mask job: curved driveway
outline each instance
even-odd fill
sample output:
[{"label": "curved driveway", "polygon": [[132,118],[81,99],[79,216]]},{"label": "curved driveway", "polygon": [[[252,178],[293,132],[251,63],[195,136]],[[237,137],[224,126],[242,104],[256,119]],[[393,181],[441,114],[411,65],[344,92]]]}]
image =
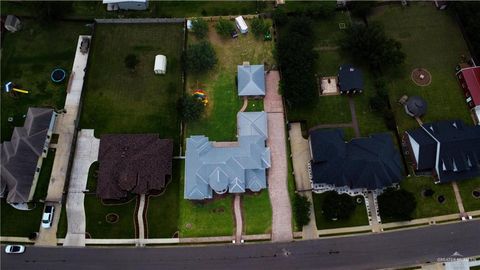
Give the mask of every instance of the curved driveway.
[{"label": "curved driveway", "polygon": [[19,269],[25,270],[32,269],[123,269],[217,269],[375,269],[389,267],[399,267],[425,263],[449,258],[453,253],[457,252],[466,257],[480,255],[480,220],[444,225],[439,225],[416,229],[367,235],[282,243],[204,246],[199,247],[139,248],[55,248],[28,247],[23,255],[2,255],[1,268],[10,270]]}]

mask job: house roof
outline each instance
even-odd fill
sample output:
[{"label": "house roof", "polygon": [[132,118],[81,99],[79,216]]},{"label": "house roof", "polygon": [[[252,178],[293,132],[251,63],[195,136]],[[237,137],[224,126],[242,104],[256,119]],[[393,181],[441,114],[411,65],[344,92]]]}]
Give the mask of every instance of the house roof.
[{"label": "house roof", "polygon": [[341,66],[340,65],[338,76],[338,83],[340,91],[343,92],[354,90],[363,90],[364,85],[362,72],[360,70],[349,64],[345,64]]},{"label": "house roof", "polygon": [[5,22],[5,25],[9,26],[13,26],[15,27],[19,20],[16,16],[12,15],[7,15]]},{"label": "house roof", "polygon": [[[418,161],[428,165],[429,169],[436,170],[439,182],[448,182],[471,178],[480,175],[480,126],[470,126],[466,125],[460,120],[449,120],[423,124],[420,128],[406,132],[420,145],[420,149],[427,147],[424,151],[424,155],[421,154]],[[431,162],[431,156],[435,156],[434,162]],[[432,140],[423,139],[428,135]],[[433,139],[435,147],[431,147]],[[427,161],[422,160],[427,158]]]},{"label": "house roof", "polygon": [[246,136],[257,135],[262,136],[265,140],[268,136],[267,123],[267,113],[263,112],[240,112],[237,114],[237,118],[238,136]]},{"label": "house roof", "polygon": [[200,135],[187,138],[186,147],[185,183],[184,198],[192,200],[200,200],[212,198],[212,190],[219,193],[227,189],[231,193],[241,193],[248,189],[255,191],[266,188],[266,175],[265,170],[270,167],[270,149],[265,146],[265,138],[259,135],[245,136],[239,136],[237,145],[226,147],[216,147],[207,137]]},{"label": "house roof", "polygon": [[15,127],[10,141],[0,144],[1,150],[1,193],[8,192],[7,202],[12,203],[23,203],[28,201],[39,157],[41,156],[47,139],[47,135],[54,116],[52,109],[38,108],[29,108],[26,117],[23,127]]},{"label": "house roof", "polygon": [[475,105],[480,105],[480,67],[476,66],[478,67],[473,67],[465,68],[460,71],[458,71],[462,74],[471,96]]},{"label": "house roof", "polygon": [[367,138],[360,138],[354,139],[347,143],[344,142],[342,132],[338,130],[315,130],[310,133],[310,142],[313,158],[311,161],[312,173],[312,179],[314,183],[323,184],[330,184],[338,187],[345,186],[352,188],[365,188],[370,190],[381,189],[389,186],[402,180],[402,166],[400,155],[394,146],[392,138],[389,133],[374,134]]},{"label": "house roof", "polygon": [[121,3],[130,2],[141,3],[145,3],[149,0],[103,0],[103,4],[110,4]]},{"label": "house roof", "polygon": [[158,134],[110,134],[101,136],[99,154],[99,162],[100,164],[98,176],[97,195],[103,199],[119,199],[127,197],[128,193],[141,194],[145,194],[152,190],[162,190],[165,186],[172,174],[172,165],[173,143],[172,139],[159,139]]},{"label": "house roof", "polygon": [[426,113],[427,109],[427,105],[426,101],[422,98],[418,96],[410,96],[406,102],[405,107],[406,113],[413,117],[418,117],[422,116]]},{"label": "house roof", "polygon": [[238,83],[237,81],[238,95],[241,96],[254,96],[265,95],[265,84],[264,65],[238,65],[237,68]]}]

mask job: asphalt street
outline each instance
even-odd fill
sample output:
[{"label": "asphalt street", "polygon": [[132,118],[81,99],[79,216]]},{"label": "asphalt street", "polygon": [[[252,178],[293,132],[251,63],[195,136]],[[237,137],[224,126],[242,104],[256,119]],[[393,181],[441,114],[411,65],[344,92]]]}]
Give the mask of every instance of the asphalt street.
[{"label": "asphalt street", "polygon": [[106,248],[94,247],[77,248],[65,247],[33,247],[28,246],[24,254],[6,254],[2,250],[1,269],[33,269],[37,270],[46,269],[174,269],[318,269],[375,269],[389,267],[398,267],[437,261],[451,258],[455,251],[466,257],[480,255],[480,220],[444,225],[436,225],[423,228],[357,236],[333,238],[277,244],[262,244],[190,246],[137,248],[131,247]]}]

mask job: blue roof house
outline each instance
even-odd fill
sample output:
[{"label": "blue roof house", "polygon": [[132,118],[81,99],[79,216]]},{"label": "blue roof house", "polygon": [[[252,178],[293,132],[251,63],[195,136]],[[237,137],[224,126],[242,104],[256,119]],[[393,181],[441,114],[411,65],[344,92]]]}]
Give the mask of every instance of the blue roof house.
[{"label": "blue roof house", "polygon": [[242,65],[237,65],[237,80],[238,96],[265,96],[265,76],[264,65],[253,65],[246,64]]}]

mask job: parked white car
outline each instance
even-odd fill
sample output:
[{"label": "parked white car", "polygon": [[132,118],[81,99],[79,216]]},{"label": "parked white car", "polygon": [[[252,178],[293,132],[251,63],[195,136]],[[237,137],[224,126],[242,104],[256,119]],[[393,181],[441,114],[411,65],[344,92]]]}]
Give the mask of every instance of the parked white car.
[{"label": "parked white car", "polygon": [[45,228],[50,228],[52,224],[54,212],[55,209],[54,206],[48,205],[44,207],[46,208],[45,209],[42,218],[42,227]]},{"label": "parked white car", "polygon": [[5,248],[5,253],[10,254],[20,254],[24,252],[25,250],[25,246],[21,245],[7,245]]}]

